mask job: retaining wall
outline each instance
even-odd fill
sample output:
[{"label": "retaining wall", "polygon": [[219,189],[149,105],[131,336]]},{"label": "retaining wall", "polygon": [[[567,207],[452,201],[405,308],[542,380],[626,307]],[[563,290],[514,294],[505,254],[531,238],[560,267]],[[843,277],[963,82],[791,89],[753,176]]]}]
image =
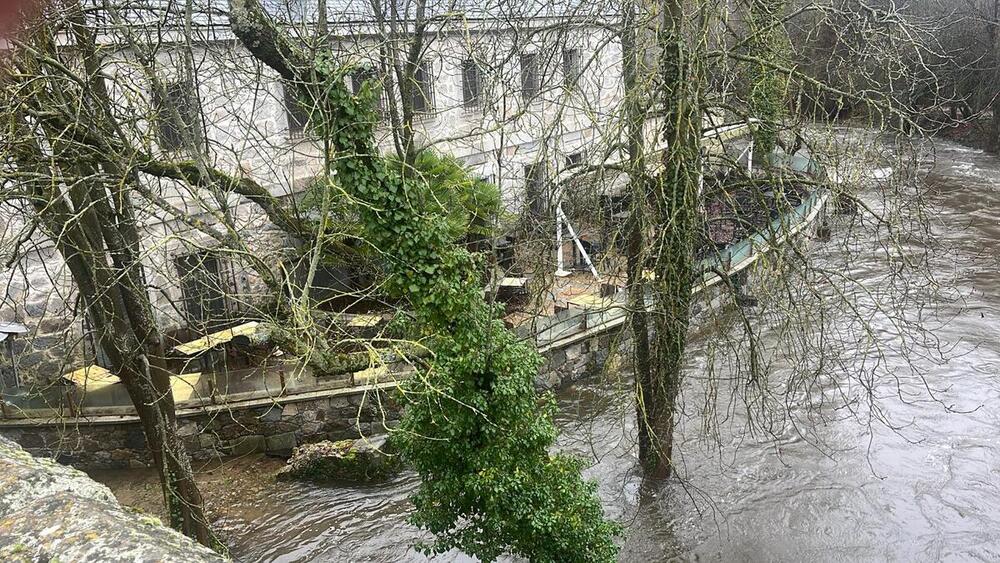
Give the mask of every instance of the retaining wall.
[{"label": "retaining wall", "polygon": [[[398,425],[400,406],[394,399],[396,383],[390,382],[377,385],[321,391],[178,410],[178,430],[195,461],[260,452],[284,455],[297,445],[325,440],[339,440],[381,433]],[[55,457],[60,462],[87,469],[145,467],[151,464],[140,423],[135,416],[95,416],[86,418],[27,419],[0,421],[0,434],[16,441],[32,454]],[[573,341],[543,350],[544,362],[535,382],[539,389],[552,389],[569,384],[592,373],[604,363],[614,341],[614,333],[603,331],[595,334],[578,333]]]}]

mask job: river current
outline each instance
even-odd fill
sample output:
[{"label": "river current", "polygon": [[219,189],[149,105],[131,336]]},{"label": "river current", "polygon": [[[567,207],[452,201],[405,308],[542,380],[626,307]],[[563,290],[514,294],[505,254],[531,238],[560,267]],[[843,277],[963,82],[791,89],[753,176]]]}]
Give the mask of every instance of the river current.
[{"label": "river current", "polygon": [[[740,378],[705,375],[705,363],[723,353],[710,329],[696,332],[690,345],[684,411],[676,436],[678,477],[659,487],[645,486],[636,469],[634,428],[625,384],[602,376],[560,392],[560,446],[591,460],[585,475],[596,480],[607,514],[626,525],[622,561],[707,560],[716,561],[889,561],[1000,560],[1000,236],[1000,160],[976,150],[939,142],[933,160],[925,154],[921,178],[927,213],[921,237],[896,239],[893,253],[867,241],[849,240],[851,230],[835,226],[832,241],[810,246],[811,260],[852,283],[844,302],[859,303],[858,311],[823,317],[838,342],[849,344],[832,353],[838,366],[798,387],[782,383],[785,415],[761,415],[766,423],[751,424],[756,408],[736,392]],[[381,486],[323,488],[304,484],[280,484],[215,524],[226,534],[235,558],[241,561],[426,561],[412,545],[424,536],[405,522],[409,509],[407,495],[416,487],[416,476],[405,474]],[[764,306],[759,313],[750,312],[762,349],[781,350],[790,340],[787,330],[772,328]],[[906,292],[907,311],[875,313],[881,291]],[[930,271],[899,268],[889,256],[925,256],[929,246],[939,249],[925,260]],[[775,354],[768,360],[769,380],[780,383],[792,363]],[[433,560],[468,561],[461,553],[448,553]],[[877,207],[879,197],[863,193],[862,202]]]}]

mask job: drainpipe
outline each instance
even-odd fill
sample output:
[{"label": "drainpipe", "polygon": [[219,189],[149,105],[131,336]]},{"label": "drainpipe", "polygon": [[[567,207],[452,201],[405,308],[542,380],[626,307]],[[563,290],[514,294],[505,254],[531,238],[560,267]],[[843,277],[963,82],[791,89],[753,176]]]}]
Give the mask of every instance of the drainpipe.
[{"label": "drainpipe", "polygon": [[564,265],[563,242],[563,215],[561,211],[561,202],[557,204],[556,221],[556,244],[557,268],[553,275],[560,277],[565,277],[570,275],[569,271],[565,270]]}]

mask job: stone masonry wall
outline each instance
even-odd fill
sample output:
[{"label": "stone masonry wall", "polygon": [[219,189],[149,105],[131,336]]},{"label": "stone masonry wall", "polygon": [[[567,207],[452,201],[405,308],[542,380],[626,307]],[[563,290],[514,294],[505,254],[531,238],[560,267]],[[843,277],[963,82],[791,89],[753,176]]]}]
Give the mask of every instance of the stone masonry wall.
[{"label": "stone masonry wall", "polygon": [[[318,396],[291,396],[276,401],[258,400],[177,413],[179,432],[194,460],[203,460],[261,452],[284,455],[297,445],[325,440],[339,440],[384,432],[398,423],[399,408],[389,392],[349,392],[338,390]],[[32,454],[50,456],[63,463],[82,468],[110,468],[145,467],[151,463],[140,424],[134,418],[121,422],[102,419],[67,419],[63,421],[22,421],[0,423],[0,434],[16,441]]]},{"label": "stone masonry wall", "polygon": [[[339,440],[383,433],[399,424],[400,409],[391,389],[365,392],[357,389],[339,389],[267,400],[256,400],[177,412],[179,432],[193,458],[200,461],[259,452],[286,455],[297,445],[325,440]],[[63,463],[82,468],[114,468],[145,467],[151,463],[140,424],[134,418],[124,421],[103,417],[99,419],[67,419],[60,421],[0,421],[0,434],[16,441],[32,454],[50,456]],[[534,383],[541,389],[553,389],[568,385],[596,372],[605,362],[616,340],[616,334],[612,332],[592,336],[567,345],[543,351],[544,362]]]}]

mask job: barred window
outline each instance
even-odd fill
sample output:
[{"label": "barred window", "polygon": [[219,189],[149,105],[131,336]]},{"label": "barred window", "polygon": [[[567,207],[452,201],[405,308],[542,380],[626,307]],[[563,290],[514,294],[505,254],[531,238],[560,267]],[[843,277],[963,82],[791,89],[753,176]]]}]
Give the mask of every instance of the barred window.
[{"label": "barred window", "polygon": [[159,92],[154,89],[153,98],[156,114],[156,122],[160,149],[168,150],[176,150],[184,146],[185,134],[190,135],[199,122],[199,114],[197,106],[197,98],[193,83],[184,80],[166,84],[165,91],[165,97],[160,97]]},{"label": "barred window", "polygon": [[411,93],[412,108],[415,113],[431,113],[435,112],[432,70],[432,65],[428,62],[424,62],[417,66],[414,75],[414,83]]},{"label": "barred window", "polygon": [[527,205],[530,213],[536,216],[541,216],[547,213],[549,202],[546,186],[546,172],[544,163],[536,163],[524,166],[525,188],[525,193]]},{"label": "barred window", "polygon": [[479,67],[473,59],[463,61],[462,66],[462,76],[463,100],[465,108],[474,108],[479,106],[481,101],[481,72]]},{"label": "barred window", "polygon": [[294,86],[284,84],[283,89],[284,105],[286,113],[288,137],[292,139],[299,139],[305,136],[306,127],[309,120],[309,111],[300,101]]},{"label": "barred window", "polygon": [[350,76],[351,88],[352,94],[356,96],[360,94],[363,86],[368,81],[375,92],[375,111],[380,115],[384,115],[386,106],[384,98],[385,94],[383,86],[378,73],[374,68],[368,67],[364,67],[356,70]]},{"label": "barred window", "polygon": [[522,54],[520,57],[521,73],[522,97],[526,103],[531,101],[538,94],[540,89],[539,74],[538,58],[537,54]]},{"label": "barred window", "polygon": [[564,49],[563,54],[562,65],[564,85],[567,87],[571,87],[575,86],[580,76],[580,52],[576,49]]},{"label": "barred window", "polygon": [[189,324],[196,327],[211,328],[230,320],[233,312],[229,301],[236,291],[235,278],[229,261],[217,252],[205,251],[180,256],[174,259],[180,280],[184,310]]}]

